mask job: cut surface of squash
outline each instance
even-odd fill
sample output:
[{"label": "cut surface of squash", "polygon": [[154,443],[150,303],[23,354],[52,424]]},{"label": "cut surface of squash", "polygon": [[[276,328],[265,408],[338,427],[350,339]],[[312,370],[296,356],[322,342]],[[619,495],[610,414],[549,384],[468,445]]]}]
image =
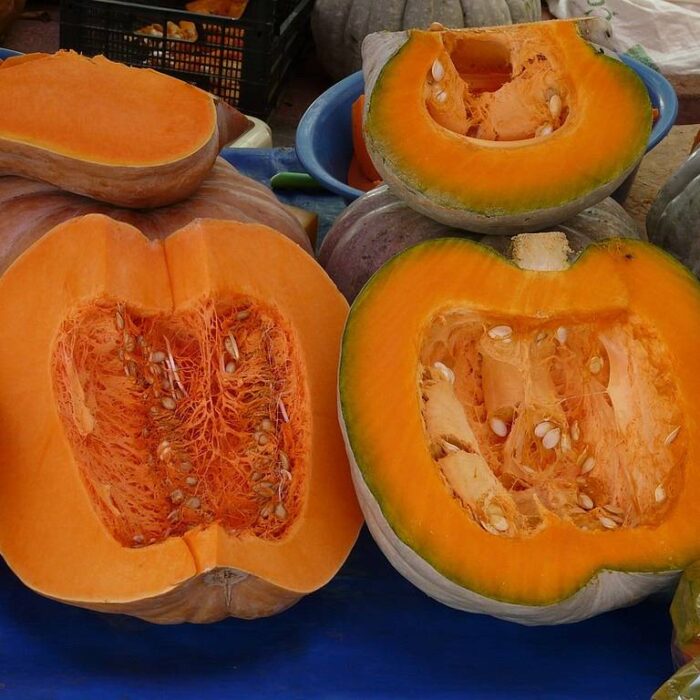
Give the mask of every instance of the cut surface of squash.
[{"label": "cut surface of squash", "polygon": [[0,550],[14,571],[32,588],[54,598],[93,608],[127,613],[162,622],[215,620],[230,614],[253,618],[279,611],[325,583],[343,563],[361,524],[334,411],[338,342],[348,306],[316,263],[294,243],[265,226],[199,219],[162,241],[149,241],[137,229],[100,215],[87,215],[58,226],[30,248],[0,278],[3,349],[0,354],[2,380],[11,384],[0,400],[2,449]]},{"label": "cut surface of squash", "polygon": [[371,35],[364,48],[367,105],[364,126],[367,148],[379,173],[410,205],[445,223],[480,232],[533,230],[564,220],[608,195],[642,158],[651,126],[651,108],[646,90],[634,71],[585,40],[600,29],[595,20],[557,21],[482,29],[431,31]]},{"label": "cut surface of squash", "polygon": [[211,167],[221,147],[251,127],[248,119],[213,96],[193,86],[152,70],[128,67],[100,56],[89,58],[66,50],[52,55],[42,54],[10,58],[0,63],[0,91],[11,108],[5,109],[0,117],[0,172],[49,182],[64,189],[122,206],[137,207],[155,207],[179,201],[193,192]]},{"label": "cut surface of squash", "polygon": [[[699,349],[695,330],[700,319],[700,293],[695,279],[662,252],[641,241],[617,239],[591,245],[571,267],[564,261],[560,269],[524,270],[477,243],[461,239],[441,239],[420,244],[394,258],[369,281],[353,305],[344,337],[339,380],[341,413],[360,500],[376,538],[397,568],[431,595],[456,607],[538,622],[580,619],[635,599],[699,556],[699,508],[693,493],[700,487],[695,400],[700,384],[693,360]],[[658,581],[620,582],[601,583],[602,572],[659,573]],[[578,608],[571,602],[580,594],[587,602]]]}]

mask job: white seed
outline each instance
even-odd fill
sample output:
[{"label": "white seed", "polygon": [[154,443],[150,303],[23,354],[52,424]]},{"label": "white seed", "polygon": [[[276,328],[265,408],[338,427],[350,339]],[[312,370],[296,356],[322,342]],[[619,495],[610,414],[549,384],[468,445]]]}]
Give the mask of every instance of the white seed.
[{"label": "white seed", "polygon": [[550,113],[553,119],[557,120],[561,114],[562,108],[562,102],[561,97],[557,94],[553,94],[549,100],[548,105]]},{"label": "white seed", "polygon": [[190,486],[194,486],[198,483],[198,479],[194,476],[190,476],[186,478],[186,484]]},{"label": "white seed", "polygon": [[450,453],[455,453],[460,451],[460,448],[453,444],[447,441],[443,441],[443,445],[445,452]]},{"label": "white seed", "polygon": [[166,396],[161,399],[161,403],[164,408],[168,410],[174,410],[176,407],[176,402],[171,396]]},{"label": "white seed", "polygon": [[561,345],[565,344],[568,336],[568,330],[564,327],[558,327],[556,331],[556,338]]},{"label": "white seed", "polygon": [[279,519],[284,521],[287,517],[287,513],[286,509],[282,503],[278,503],[275,509],[275,516]]},{"label": "white seed", "polygon": [[598,519],[603,526],[608,529],[614,529],[618,527],[618,524],[612,519],[606,516],[600,516]]},{"label": "white seed", "polygon": [[151,353],[150,358],[149,358],[151,362],[156,363],[161,363],[165,360],[166,356],[164,352],[160,351],[156,351]]},{"label": "white seed", "polygon": [[279,453],[279,459],[282,469],[287,470],[289,469],[289,459],[287,455],[284,451],[280,450]]},{"label": "white seed", "polygon": [[230,361],[226,364],[225,369],[226,374],[231,374],[235,372],[236,368],[236,363],[232,361]]},{"label": "white seed", "polygon": [[592,471],[596,465],[596,461],[593,456],[589,456],[582,462],[580,473],[582,474],[586,474]]},{"label": "white seed", "polygon": [[656,488],[654,494],[655,500],[658,504],[662,502],[666,499],[666,495],[665,488],[660,483]]},{"label": "white seed", "polygon": [[492,515],[489,519],[492,526],[499,532],[506,532],[509,528],[509,524],[505,517],[501,515]]},{"label": "white seed", "polygon": [[545,340],[548,334],[544,331],[539,331],[541,332],[538,332],[535,339],[538,344]]},{"label": "white seed", "polygon": [[237,313],[236,318],[238,320],[246,320],[250,315],[250,311],[248,310],[244,310]]},{"label": "white seed", "polygon": [[238,346],[234,336],[232,332],[230,332],[225,340],[225,347],[234,360],[238,361],[240,357],[240,354]]},{"label": "white seed", "polygon": [[452,369],[448,367],[442,362],[434,362],[433,366],[442,376],[446,381],[453,384],[455,380],[455,375]]},{"label": "white seed", "polygon": [[173,504],[178,504],[182,502],[184,498],[184,495],[181,489],[177,489],[170,493],[170,499]]},{"label": "white seed", "polygon": [[582,508],[586,510],[590,510],[594,507],[594,503],[592,499],[588,495],[584,493],[580,493],[578,497],[578,503]]},{"label": "white seed", "polygon": [[505,437],[508,435],[509,429],[506,423],[501,419],[496,417],[492,417],[489,421],[489,425],[491,429],[497,436],[501,437]]},{"label": "white seed", "polygon": [[433,63],[431,68],[431,72],[433,79],[437,82],[441,81],[445,75],[445,71],[443,66],[439,59],[435,59]]},{"label": "white seed", "polygon": [[492,525],[487,522],[483,521],[480,521],[480,524],[484,530],[485,530],[491,534],[496,535],[500,534],[499,533]]},{"label": "white seed", "polygon": [[545,420],[541,422],[535,427],[534,432],[535,436],[539,438],[543,438],[547,433],[555,427],[553,423]]},{"label": "white seed", "polygon": [[282,418],[285,423],[289,423],[290,419],[283,401],[281,397],[278,400],[278,407]]},{"label": "white seed", "polygon": [[181,471],[186,472],[190,472],[193,467],[192,463],[187,461],[185,461],[180,463],[179,468]]},{"label": "white seed", "polygon": [[535,133],[535,137],[542,137],[550,135],[553,131],[553,128],[551,124],[545,124],[539,127],[538,127]]},{"label": "white seed", "polygon": [[123,330],[125,325],[123,317],[119,311],[115,311],[115,320],[116,326],[118,330]]},{"label": "white seed", "polygon": [[667,436],[664,441],[664,445],[668,446],[674,442],[678,435],[680,430],[680,426],[675,427]]},{"label": "white seed", "polygon": [[271,420],[267,418],[266,418],[262,420],[261,425],[261,429],[265,431],[271,431],[273,428],[273,424]]},{"label": "white seed", "polygon": [[553,428],[547,432],[544,436],[542,440],[542,444],[545,449],[553,449],[559,444],[561,436],[561,430],[558,428]]},{"label": "white seed", "polygon": [[572,424],[571,429],[571,436],[574,442],[577,442],[580,438],[580,427],[578,421],[576,421]]},{"label": "white seed", "polygon": [[511,337],[513,332],[511,327],[507,325],[499,325],[493,327],[488,330],[488,336],[493,339],[502,340]]},{"label": "white seed", "polygon": [[440,103],[440,104],[444,103],[447,99],[447,94],[445,91],[441,90],[436,93],[435,98],[436,102]]},{"label": "white seed", "polygon": [[133,536],[132,541],[133,539],[134,544],[142,544],[144,541],[144,536],[140,534],[138,534]]},{"label": "white seed", "polygon": [[264,434],[260,433],[256,435],[257,442],[259,445],[263,445],[267,444],[269,440],[267,436]]},{"label": "white seed", "polygon": [[186,505],[189,508],[195,510],[200,508],[201,504],[201,502],[199,498],[195,497],[192,497],[187,500]]},{"label": "white seed", "polygon": [[602,507],[610,513],[617,516],[621,516],[624,515],[624,510],[621,508],[612,504],[607,504]]},{"label": "white seed", "polygon": [[592,374],[598,374],[602,370],[603,366],[603,360],[598,356],[593,356],[590,360],[588,365],[589,369]]},{"label": "white seed", "polygon": [[561,437],[561,449],[566,452],[571,451],[571,439],[568,433],[563,433]]},{"label": "white seed", "polygon": [[439,22],[433,21],[430,25],[428,29],[428,31],[443,31],[446,29],[444,25]]}]

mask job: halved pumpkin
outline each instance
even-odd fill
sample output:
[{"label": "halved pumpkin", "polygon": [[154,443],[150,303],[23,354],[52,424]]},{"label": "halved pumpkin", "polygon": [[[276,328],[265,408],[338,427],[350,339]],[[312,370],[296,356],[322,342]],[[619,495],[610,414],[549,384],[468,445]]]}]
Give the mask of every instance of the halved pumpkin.
[{"label": "halved pumpkin", "polygon": [[371,532],[394,566],[429,595],[453,607],[531,624],[576,621],[632,602],[668,584],[675,573],[700,555],[700,460],[698,434],[700,287],[687,271],[660,250],[642,241],[615,239],[591,245],[569,268],[564,234],[527,234],[516,237],[518,266],[476,242],[454,238],[427,241],[400,254],[378,271],[354,301],[344,334],[339,379],[339,403],[356,489]]},{"label": "halved pumpkin", "polygon": [[0,62],[0,92],[6,106],[0,114],[0,175],[17,175],[50,183],[68,191],[125,207],[158,207],[183,200],[194,192],[210,170],[221,148],[253,125],[250,120],[219,99],[193,86],[153,70],[128,67],[99,56],[91,58],[67,51],[52,54],[32,54],[10,58]]},{"label": "halved pumpkin", "polygon": [[566,219],[608,196],[627,176],[643,156],[652,122],[650,101],[645,87],[633,70],[588,41],[606,41],[605,25],[597,19],[566,20],[481,29],[381,33],[370,35],[362,46],[367,100],[364,125],[367,148],[377,170],[390,187],[411,206],[438,221],[464,229],[487,233],[507,233],[541,229]]},{"label": "halved pumpkin", "polygon": [[276,613],[325,583],[341,566],[359,531],[360,519],[334,408],[337,349],[348,306],[323,272],[299,246],[265,226],[199,219],[162,241],[150,241],[135,228],[100,215],[88,215],[57,226],[30,248],[0,277],[0,552],[17,575],[34,590],[58,600],[98,610],[127,613],[157,622],[212,621],[229,615],[252,617]]}]

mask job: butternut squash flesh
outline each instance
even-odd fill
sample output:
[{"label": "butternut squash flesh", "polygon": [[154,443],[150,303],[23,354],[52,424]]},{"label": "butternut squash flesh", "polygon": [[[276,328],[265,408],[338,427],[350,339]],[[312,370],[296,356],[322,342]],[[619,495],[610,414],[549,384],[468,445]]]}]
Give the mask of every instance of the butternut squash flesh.
[{"label": "butternut squash flesh", "polygon": [[245,117],[213,96],[188,84],[152,70],[127,67],[100,56],[90,58],[62,50],[54,55],[41,54],[8,59],[0,63],[0,91],[9,107],[0,116],[0,172],[46,181],[63,189],[121,206],[136,207],[156,207],[180,201],[194,192],[211,167],[221,147],[252,126]]},{"label": "butternut squash flesh", "polygon": [[58,226],[30,248],[0,277],[0,316],[3,322],[2,379],[10,384],[0,399],[1,443],[0,505],[6,514],[0,529],[0,552],[26,584],[45,595],[87,607],[133,614],[159,622],[210,621],[229,615],[253,617],[275,613],[324,584],[340,567],[356,537],[360,522],[334,411],[337,346],[348,306],[307,253],[278,233],[259,225],[199,220],[161,241],[149,241],[137,229],[100,215],[87,215]]},{"label": "butternut squash flesh", "polygon": [[[697,283],[681,266],[647,243],[617,239],[591,246],[571,268],[557,272],[524,271],[478,244],[456,238],[422,244],[396,257],[372,278],[353,305],[344,338],[340,374],[340,405],[363,507],[400,541],[392,562],[413,581],[442,577],[480,598],[504,604],[503,617],[517,620],[516,606],[540,606],[551,623],[556,605],[582,591],[599,572],[673,572],[698,557],[700,465],[697,447],[699,378],[695,368],[700,301]],[[571,617],[577,620],[605,609],[606,589],[602,585],[599,599]],[[435,596],[459,608],[457,601]]]},{"label": "butternut squash flesh", "polygon": [[415,208],[444,223],[485,233],[533,230],[562,221],[607,196],[642,157],[651,127],[651,108],[646,90],[633,70],[595,48],[582,34],[593,29],[589,20],[546,22],[502,27],[371,35],[363,49],[368,98],[364,126],[368,150],[381,176]]}]

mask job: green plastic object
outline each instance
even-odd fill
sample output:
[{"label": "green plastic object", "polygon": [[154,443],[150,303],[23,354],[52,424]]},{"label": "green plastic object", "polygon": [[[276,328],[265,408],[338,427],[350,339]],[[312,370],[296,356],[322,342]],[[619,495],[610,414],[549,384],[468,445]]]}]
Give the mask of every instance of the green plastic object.
[{"label": "green plastic object", "polygon": [[300,172],[284,172],[279,172],[272,176],[270,183],[273,189],[310,190],[323,189],[322,185],[309,174]]},{"label": "green plastic object", "polygon": [[654,693],[651,700],[696,700],[700,699],[700,659],[694,659],[680,669]]}]

